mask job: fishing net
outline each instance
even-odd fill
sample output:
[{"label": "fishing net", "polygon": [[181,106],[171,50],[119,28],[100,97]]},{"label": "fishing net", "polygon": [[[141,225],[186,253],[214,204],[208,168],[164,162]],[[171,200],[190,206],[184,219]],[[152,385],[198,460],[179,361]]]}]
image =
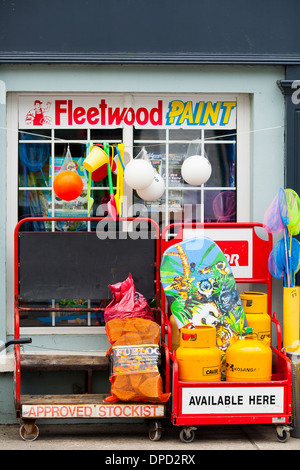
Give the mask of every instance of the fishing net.
[{"label": "fishing net", "polygon": [[286,227],[290,235],[297,235],[300,231],[300,199],[297,193],[291,189],[285,189],[285,191],[281,187],[271,204],[265,213],[263,223],[264,229],[268,232],[275,233],[283,231]]},{"label": "fishing net", "polygon": [[27,140],[33,141],[30,143],[19,143],[19,156],[21,161],[24,165],[25,171],[25,186],[27,186],[27,169],[31,172],[35,172],[40,171],[44,180],[46,186],[48,186],[46,179],[43,172],[42,168],[48,160],[50,153],[50,144],[35,143],[32,136],[26,134],[22,136],[22,141]]},{"label": "fishing net", "polygon": [[270,233],[277,233],[283,231],[289,222],[287,215],[287,208],[285,191],[282,189],[280,189],[274,198],[271,204],[265,213],[263,221],[263,225],[265,230]]},{"label": "fishing net", "polygon": [[287,216],[289,220],[287,227],[290,235],[297,235],[300,231],[300,199],[298,195],[294,190],[290,189],[285,189],[286,206],[286,210]]},{"label": "fishing net", "polygon": [[300,245],[297,239],[292,238],[290,257],[287,256],[287,249],[285,243],[285,241],[282,237],[274,246],[269,256],[268,263],[269,270],[272,276],[278,279],[284,278],[284,285],[287,286],[287,278],[289,271],[292,280],[300,268]]}]

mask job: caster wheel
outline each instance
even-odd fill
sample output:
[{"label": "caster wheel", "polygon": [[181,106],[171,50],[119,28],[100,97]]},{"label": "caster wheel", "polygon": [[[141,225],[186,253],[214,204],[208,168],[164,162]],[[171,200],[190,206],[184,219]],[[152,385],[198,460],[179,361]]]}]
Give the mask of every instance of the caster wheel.
[{"label": "caster wheel", "polygon": [[181,441],[186,443],[190,443],[194,441],[195,437],[195,431],[192,429],[182,429],[180,432],[179,436]]},{"label": "caster wheel", "polygon": [[277,433],[277,437],[278,441],[282,443],[286,442],[289,438],[290,436],[290,432],[286,430],[284,430],[280,433],[281,434]]},{"label": "caster wheel", "polygon": [[37,425],[33,424],[22,424],[20,428],[20,435],[23,440],[28,441],[32,441],[36,440],[39,435],[39,429]]},{"label": "caster wheel", "polygon": [[162,434],[162,430],[160,424],[157,422],[155,422],[150,425],[149,435],[149,439],[152,441],[157,441],[161,439]]},{"label": "caster wheel", "polygon": [[161,439],[162,433],[160,430],[153,430],[155,431],[150,431],[149,434],[149,439],[152,441],[159,441]]}]

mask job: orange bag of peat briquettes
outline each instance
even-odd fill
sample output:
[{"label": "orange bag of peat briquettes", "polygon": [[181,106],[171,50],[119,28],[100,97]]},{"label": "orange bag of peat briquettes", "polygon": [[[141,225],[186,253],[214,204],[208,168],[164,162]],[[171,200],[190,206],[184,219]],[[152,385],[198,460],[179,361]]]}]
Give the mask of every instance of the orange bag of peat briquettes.
[{"label": "orange bag of peat briquettes", "polygon": [[158,324],[153,321],[135,317],[124,319],[117,318],[107,322],[105,327],[107,336],[112,345],[106,354],[110,357],[111,365],[111,374],[110,378],[111,386],[111,395],[105,398],[105,402],[130,401],[141,401],[161,403],[165,402],[169,399],[170,393],[163,393],[163,383],[158,369],[159,349],[160,328]]}]

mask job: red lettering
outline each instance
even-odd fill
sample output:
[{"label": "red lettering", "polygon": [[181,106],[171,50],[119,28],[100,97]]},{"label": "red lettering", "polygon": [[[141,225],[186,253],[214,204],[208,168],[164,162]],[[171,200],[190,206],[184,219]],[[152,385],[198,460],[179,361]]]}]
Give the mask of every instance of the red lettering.
[{"label": "red lettering", "polygon": [[[152,108],[150,112],[150,120],[151,124],[156,125],[162,125],[162,100],[159,100],[158,103],[158,107],[156,108]],[[156,115],[156,120],[155,118]]]},{"label": "red lettering", "polygon": [[66,416],[68,415],[68,411],[69,411],[67,407],[66,406],[62,406],[60,410],[60,415],[62,416]]},{"label": "red lettering", "polygon": [[85,116],[85,109],[82,107],[76,107],[74,111],[74,119],[75,123],[81,125],[79,124],[84,124],[85,120],[86,120],[85,117],[84,118],[82,117]]},{"label": "red lettering", "polygon": [[98,415],[103,417],[106,416],[106,406],[104,405],[100,405],[98,411]]},{"label": "red lettering", "polygon": [[[138,108],[138,109],[136,112],[136,122],[140,125],[144,125],[148,122],[149,116],[148,110],[145,108]],[[144,115],[143,120],[141,116],[141,115],[143,114]]]},{"label": "red lettering", "polygon": [[99,121],[99,117],[98,119],[99,113],[99,112],[97,108],[96,107],[92,107],[88,109],[87,114],[87,120],[90,125],[94,125],[98,123]]},{"label": "red lettering", "polygon": [[143,411],[143,416],[151,416],[151,406],[147,405],[149,406],[144,406]]},{"label": "red lettering", "polygon": [[62,107],[62,106],[67,104],[67,100],[55,100],[55,125],[60,125],[61,123],[61,114],[67,112],[67,109]]},{"label": "red lettering", "polygon": [[44,407],[42,406],[37,406],[37,416],[38,416],[42,415],[44,411]]},{"label": "red lettering", "polygon": [[[131,416],[131,407],[129,406],[124,406],[123,411],[124,416],[128,417]],[[126,412],[126,408],[130,409],[129,410],[129,413]]]},{"label": "red lettering", "polygon": [[45,406],[44,411],[44,415],[46,416],[47,414],[51,414],[52,408],[51,406]]},{"label": "red lettering", "polygon": [[28,416],[29,417],[33,416],[36,417],[35,408],[33,407],[31,407],[29,411]]},{"label": "red lettering", "polygon": [[114,409],[114,415],[118,417],[122,415],[122,408],[119,406],[115,406]]},{"label": "red lettering", "polygon": [[120,109],[118,106],[113,112],[112,108],[108,108],[108,124],[111,125],[115,122],[116,125],[120,125],[122,121],[127,110],[126,106],[124,109],[123,108],[121,115],[120,113]]},{"label": "red lettering", "polygon": [[135,416],[140,416],[139,411],[140,406],[133,406],[132,409],[132,414],[133,418]]},{"label": "red lettering", "polygon": [[99,107],[101,112],[101,125],[105,125],[105,111],[107,107],[107,105],[105,100],[101,100]]},{"label": "red lettering", "polygon": [[68,100],[68,125],[72,126],[71,125],[73,124],[72,117],[72,112],[73,108],[72,104],[72,100]]},{"label": "red lettering", "polygon": [[59,417],[59,407],[57,406],[53,406],[52,409],[52,414],[53,418],[55,416]]},{"label": "red lettering", "polygon": [[92,408],[88,406],[86,406],[85,405],[84,416],[91,416],[92,414]]},{"label": "red lettering", "polygon": [[[124,118],[124,123],[128,125],[133,125],[133,124],[135,120],[135,113],[132,107],[130,107],[127,112]],[[131,119],[129,119],[129,116],[131,116]]]}]

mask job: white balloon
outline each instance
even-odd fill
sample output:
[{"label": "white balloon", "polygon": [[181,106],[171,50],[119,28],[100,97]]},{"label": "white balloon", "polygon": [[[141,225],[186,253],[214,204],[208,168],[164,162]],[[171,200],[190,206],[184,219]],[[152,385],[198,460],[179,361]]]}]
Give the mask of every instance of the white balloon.
[{"label": "white balloon", "polygon": [[211,175],[212,169],[211,165],[209,161],[206,157],[198,155],[194,155],[187,158],[184,162],[181,168],[182,177],[185,181],[187,183],[191,185],[196,186],[203,184],[208,181]]},{"label": "white balloon", "polygon": [[137,193],[140,198],[146,201],[154,201],[158,199],[163,195],[165,188],[165,184],[163,178],[156,172],[154,176],[153,182],[146,188],[141,190],[137,190]]},{"label": "white balloon", "polygon": [[150,162],[142,159],[133,160],[126,165],[124,173],[124,178],[126,182],[131,188],[136,189],[143,189],[147,187],[152,183],[154,176],[154,169]]}]

